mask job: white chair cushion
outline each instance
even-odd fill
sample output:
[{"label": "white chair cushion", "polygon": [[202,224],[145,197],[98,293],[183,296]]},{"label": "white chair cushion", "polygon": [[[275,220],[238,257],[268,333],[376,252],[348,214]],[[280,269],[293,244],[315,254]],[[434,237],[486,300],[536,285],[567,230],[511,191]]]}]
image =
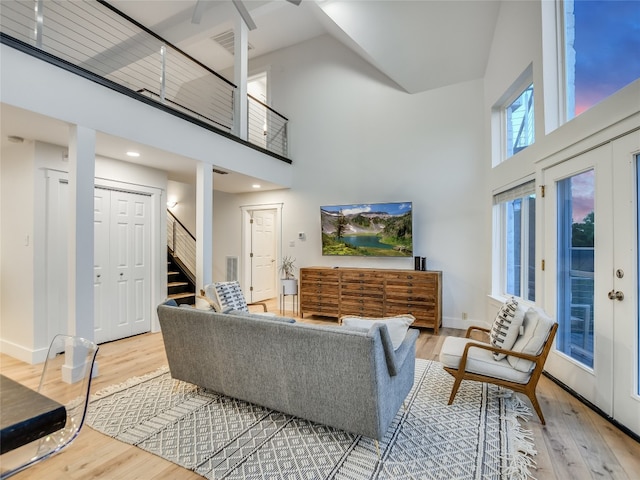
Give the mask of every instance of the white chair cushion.
[{"label": "white chair cushion", "polygon": [[[483,349],[471,348],[468,353],[465,371],[523,384],[527,383],[530,376],[529,372],[522,372],[513,368],[506,359],[499,360],[495,360],[491,351]],[[443,365],[451,368],[458,369],[465,347],[467,343],[482,344],[486,345],[486,343],[466,338],[456,337],[447,337],[443,343],[440,354],[439,360]]]},{"label": "white chair cushion", "polygon": [[[497,315],[493,323],[490,333],[490,344],[494,347],[507,350],[511,349],[520,333],[520,327],[522,326],[525,313],[525,309],[518,305],[518,301],[514,298],[512,298],[504,303]],[[505,358],[506,354],[497,353],[493,352],[494,360],[501,360]]]},{"label": "white chair cushion", "polygon": [[[515,342],[511,350],[527,354],[536,355],[540,354],[554,322],[542,309],[535,307],[531,307],[527,311],[524,317],[523,328],[523,333]],[[535,364],[531,361],[517,357],[509,356],[508,361],[513,368],[522,372],[529,373],[533,368]]]}]

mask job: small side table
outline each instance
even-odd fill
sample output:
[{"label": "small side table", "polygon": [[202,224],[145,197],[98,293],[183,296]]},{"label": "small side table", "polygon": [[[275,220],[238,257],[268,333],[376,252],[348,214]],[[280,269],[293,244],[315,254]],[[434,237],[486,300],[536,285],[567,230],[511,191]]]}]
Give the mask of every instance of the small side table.
[{"label": "small side table", "polygon": [[293,297],[293,315],[297,317],[298,311],[298,293],[285,293],[285,289],[283,286],[282,291],[280,298],[280,313],[283,317],[285,315],[285,311],[286,297]]}]

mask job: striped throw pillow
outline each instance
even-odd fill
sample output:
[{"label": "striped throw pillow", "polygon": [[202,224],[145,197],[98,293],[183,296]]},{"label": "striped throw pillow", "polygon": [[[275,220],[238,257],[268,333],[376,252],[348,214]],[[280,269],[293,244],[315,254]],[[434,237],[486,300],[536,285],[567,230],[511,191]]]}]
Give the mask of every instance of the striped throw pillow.
[{"label": "striped throw pillow", "polygon": [[[497,348],[508,350],[512,348],[518,337],[524,318],[524,310],[518,306],[518,301],[511,297],[500,309],[495,319],[490,332],[490,344]],[[493,355],[495,360],[501,360],[507,356],[505,354],[494,352]]]}]

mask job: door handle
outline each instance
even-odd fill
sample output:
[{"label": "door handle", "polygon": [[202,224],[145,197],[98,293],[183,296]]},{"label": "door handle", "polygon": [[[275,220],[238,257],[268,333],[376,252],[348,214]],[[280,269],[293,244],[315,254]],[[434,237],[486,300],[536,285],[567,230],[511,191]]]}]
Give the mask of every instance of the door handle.
[{"label": "door handle", "polygon": [[616,300],[621,301],[624,299],[624,295],[623,292],[619,291],[611,290],[612,291],[608,292],[608,298],[611,300]]}]

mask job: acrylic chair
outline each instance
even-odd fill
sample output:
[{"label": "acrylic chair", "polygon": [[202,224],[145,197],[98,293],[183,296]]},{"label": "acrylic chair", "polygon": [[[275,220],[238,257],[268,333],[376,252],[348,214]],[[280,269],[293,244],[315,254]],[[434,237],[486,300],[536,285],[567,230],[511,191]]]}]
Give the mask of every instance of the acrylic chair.
[{"label": "acrylic chair", "polygon": [[7,478],[55,454],[65,448],[77,437],[83,424],[88,404],[92,372],[98,348],[95,343],[80,337],[64,335],[57,335],[51,342],[39,385],[38,392],[64,405],[67,413],[66,423],[64,427],[46,436],[4,454],[0,458],[1,479]]}]

